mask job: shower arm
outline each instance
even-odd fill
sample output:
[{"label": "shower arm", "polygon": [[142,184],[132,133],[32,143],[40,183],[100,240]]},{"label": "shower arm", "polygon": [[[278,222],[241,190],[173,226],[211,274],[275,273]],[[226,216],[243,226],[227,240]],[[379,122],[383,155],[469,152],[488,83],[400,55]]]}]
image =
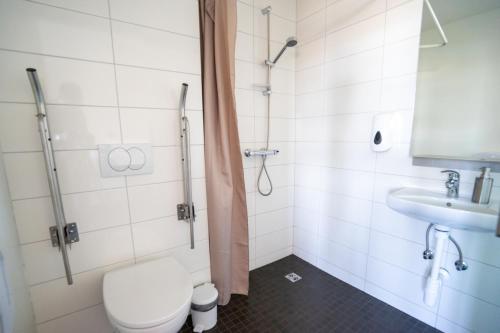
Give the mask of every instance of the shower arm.
[{"label": "shower arm", "polygon": [[438,30],[443,41],[442,43],[432,44],[426,44],[420,45],[420,48],[431,48],[442,47],[448,44],[448,40],[446,35],[436,15],[430,2],[430,0],[424,0],[424,2],[427,7],[436,26]]}]

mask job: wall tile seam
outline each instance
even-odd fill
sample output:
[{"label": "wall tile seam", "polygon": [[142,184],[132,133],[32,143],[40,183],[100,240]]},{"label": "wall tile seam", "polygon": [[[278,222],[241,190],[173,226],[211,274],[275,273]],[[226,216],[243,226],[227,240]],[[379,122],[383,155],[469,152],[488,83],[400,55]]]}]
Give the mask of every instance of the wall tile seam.
[{"label": "wall tile seam", "polygon": [[[97,146],[102,144],[100,143],[93,147],[78,147],[74,148],[54,149],[56,156],[58,152],[99,152],[99,148]],[[43,153],[43,150],[8,150],[3,152],[3,154],[8,155],[31,154],[36,154]],[[174,144],[176,145],[151,145],[151,148],[179,148],[182,146]],[[204,147],[204,144],[193,143],[191,146],[200,147]],[[134,142],[127,143],[128,141],[124,143],[113,143],[111,144],[122,145],[133,144]],[[121,176],[119,177],[127,177],[127,176]],[[129,178],[134,176],[128,176]]]},{"label": "wall tile seam", "polygon": [[[437,310],[438,309],[435,309],[429,308],[422,304],[415,303],[415,302],[395,293],[392,291],[387,289],[382,286],[378,285],[378,284],[368,280],[366,280],[366,283],[369,283],[399,299],[405,302],[431,313],[436,316],[438,315]],[[373,296],[374,297],[380,300],[385,303],[390,305],[390,304],[377,297]],[[366,292],[366,287],[362,290]],[[400,311],[404,312],[408,314],[409,313],[401,310]]]},{"label": "wall tile seam", "polygon": [[[315,11],[306,16],[296,20],[297,24],[300,23],[306,19],[310,18],[310,17],[323,11],[325,11],[325,16],[326,14],[326,10],[337,2],[339,2],[338,0],[331,3],[330,4],[326,3],[326,5]],[[401,3],[391,7],[385,6],[386,8],[384,12],[385,12],[387,12],[404,5],[415,0],[406,0]],[[381,13],[373,15],[372,16],[355,22],[349,25],[350,26],[354,25],[367,20],[383,13],[383,12],[379,12]],[[346,27],[344,27],[339,30],[343,29],[348,26],[344,26]]]},{"label": "wall tile seam", "polygon": [[[307,19],[312,17],[313,16],[322,12],[325,12],[325,17],[326,15],[326,9],[328,5],[327,6],[326,0],[325,1],[325,5],[318,9],[314,11],[303,17],[300,18],[299,19],[297,15],[296,21],[297,25],[300,23],[301,23]],[[298,10],[297,11],[298,13]]]},{"label": "wall tile seam", "polygon": [[[290,229],[293,229],[293,227],[294,226],[290,225],[288,226],[271,231],[265,233],[259,234],[256,233],[255,237],[251,238],[253,239],[256,239],[264,237],[274,233],[277,233],[284,232]],[[289,247],[288,245],[287,247]]]},{"label": "wall tile seam", "polygon": [[[144,255],[138,256],[133,256],[127,259],[114,262],[106,265],[98,266],[78,272],[73,274],[74,277],[79,275],[98,271],[109,268],[113,266],[118,265],[125,264],[133,262],[138,259],[143,259],[160,254],[165,252],[183,248],[189,245],[189,242],[181,245],[177,245],[173,247],[164,249],[159,251],[155,251]],[[55,282],[59,280],[65,280],[65,276],[61,275],[62,276],[28,285],[30,289],[43,286],[43,285]],[[195,240],[195,247],[197,243],[198,244],[209,241],[207,238],[202,240]],[[189,273],[194,273],[205,269],[211,266],[207,266],[201,269]],[[103,274],[107,272],[104,270]]]},{"label": "wall tile seam", "polygon": [[[169,215],[164,215],[157,217],[152,218],[143,220],[133,220],[132,222],[132,226],[156,222],[160,222],[162,220],[177,217],[177,213]],[[203,213],[207,212],[207,207],[204,207],[200,209],[196,208],[196,212],[203,212]],[[195,220],[195,227],[197,222]],[[196,215],[199,217],[199,214]],[[181,220],[178,221],[181,222]]]},{"label": "wall tile seam", "polygon": [[[289,245],[291,246],[287,246],[274,251],[272,251],[268,253],[254,258],[254,260],[261,259],[275,254],[279,253],[284,250],[293,249],[293,246]],[[277,260],[280,260],[278,259],[274,260],[273,261],[273,262]],[[265,265],[261,265],[259,268],[263,266]],[[264,264],[266,265],[268,264]],[[257,269],[256,267],[255,269]]]},{"label": "wall tile seam", "polygon": [[32,0],[24,0],[41,6],[49,7],[61,10],[98,18],[105,20],[110,20],[116,22],[124,23],[136,26],[153,30],[175,34],[180,36],[187,37],[194,39],[200,39],[198,35],[192,35],[183,33],[176,31],[161,28],[142,24],[134,22],[113,18],[111,14],[110,15],[111,9],[109,3],[107,7],[108,15],[104,16],[83,11],[66,7],[45,3],[40,1]]},{"label": "wall tile seam", "polygon": [[[339,242],[332,239],[327,235],[321,234],[318,232],[312,232],[312,233],[318,241],[323,240],[329,243],[336,244],[334,245],[340,246],[358,254],[368,257],[368,252],[364,252],[347,245],[344,243]],[[307,233],[311,233],[308,229],[304,228],[299,225],[298,225],[293,224],[293,228],[302,230],[302,232]],[[343,221],[343,222],[353,224],[355,223],[352,223]],[[318,256],[320,256],[319,254],[318,252]],[[355,225],[358,226],[360,225]]]},{"label": "wall tile seam", "polygon": [[[129,109],[137,110],[137,112],[141,112],[143,110],[154,110],[161,111],[178,112],[178,108],[164,107],[153,107],[143,106],[105,105],[83,104],[54,103],[45,103],[47,107],[54,106],[82,107],[94,108],[98,108]],[[34,106],[37,105],[33,102],[13,101],[0,100],[0,104],[9,104],[30,105]],[[186,108],[186,112],[200,113],[204,111],[201,109]],[[72,110],[67,112],[73,112]],[[286,95],[285,93],[281,95]],[[47,111],[50,113],[50,110]],[[29,1],[25,0],[23,1]]]},{"label": "wall tile seam", "polygon": [[[497,309],[498,310],[500,310],[500,303],[498,304],[493,303],[490,301],[486,300],[474,295],[468,293],[463,291],[464,290],[445,284],[443,284],[443,288],[447,288],[452,290],[456,292],[467,296],[473,298],[477,301],[488,304],[489,305]],[[440,300],[442,297],[442,292],[440,296]]]},{"label": "wall tile seam", "polygon": [[[182,179],[178,179],[180,180],[164,181],[160,182],[148,183],[133,185],[128,185],[108,187],[96,189],[82,191],[72,192],[68,192],[62,193],[63,197],[68,196],[89,193],[104,192],[104,191],[121,189],[130,188],[142,187],[151,185],[164,184],[175,183],[182,182]],[[50,198],[50,194],[46,194],[48,195],[32,196],[34,197],[17,198],[10,200],[13,202],[29,200],[33,200],[46,198]],[[205,177],[196,177],[192,180],[200,181],[205,180]],[[121,176],[124,177],[126,176]]]},{"label": "wall tile seam", "polygon": [[[337,84],[332,87],[328,87],[299,93],[296,93],[296,97],[300,97],[305,95],[309,95],[317,93],[326,92],[334,90],[341,88],[344,88],[356,86],[371,83],[380,82],[382,81],[382,77],[380,77],[375,79],[369,80],[363,80],[354,82],[350,82]],[[405,76],[407,75],[409,74],[405,74]]]},{"label": "wall tile seam", "polygon": [[[60,59],[68,60],[78,62],[84,62],[103,65],[111,65],[125,67],[129,68],[142,69],[152,71],[166,72],[171,73],[188,75],[201,77],[201,73],[191,72],[185,72],[177,70],[146,66],[127,64],[105,61],[101,61],[89,59],[72,57],[54,54],[46,53],[35,52],[23,50],[3,48],[0,48],[0,51],[5,52],[18,53],[28,55],[44,57]],[[59,104],[51,103],[57,105]],[[23,0],[28,1],[30,0]]]}]

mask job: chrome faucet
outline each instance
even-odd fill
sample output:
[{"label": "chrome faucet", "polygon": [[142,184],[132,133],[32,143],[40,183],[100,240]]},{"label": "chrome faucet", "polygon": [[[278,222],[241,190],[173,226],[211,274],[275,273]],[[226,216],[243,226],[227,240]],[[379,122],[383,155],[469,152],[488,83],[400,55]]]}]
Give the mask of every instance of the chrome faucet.
[{"label": "chrome faucet", "polygon": [[452,170],[443,170],[442,173],[447,173],[448,175],[448,179],[445,183],[445,185],[448,191],[447,193],[447,197],[454,198],[458,198],[459,196],[460,176],[459,172]]}]

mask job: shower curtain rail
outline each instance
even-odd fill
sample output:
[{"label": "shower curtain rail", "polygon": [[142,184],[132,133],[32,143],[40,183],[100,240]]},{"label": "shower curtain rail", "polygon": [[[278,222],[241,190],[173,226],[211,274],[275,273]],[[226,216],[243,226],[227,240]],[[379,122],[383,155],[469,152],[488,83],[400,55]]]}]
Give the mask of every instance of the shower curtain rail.
[{"label": "shower curtain rail", "polygon": [[425,5],[426,5],[435,24],[443,41],[442,43],[432,44],[426,44],[420,45],[420,48],[433,48],[442,47],[448,44],[448,40],[446,35],[432,6],[430,2],[430,0],[424,0]]},{"label": "shower curtain rail", "polygon": [[35,68],[27,68],[26,70],[33,92],[37,110],[36,114],[43,151],[51,197],[56,226],[49,229],[53,247],[58,247],[61,253],[65,270],[67,282],[69,285],[73,284],[72,274],[68,256],[67,245],[79,241],[77,228],[75,223],[67,224],[64,212],[57,171],[48,121],[43,91]]},{"label": "shower curtain rail", "polygon": [[189,223],[190,231],[190,248],[194,250],[194,235],[195,209],[192,198],[192,186],[191,163],[190,138],[190,126],[188,117],[186,115],[186,99],[188,87],[187,82],[182,84],[181,96],[179,106],[180,127],[181,147],[181,155],[183,174],[184,196],[184,203],[178,204],[177,209],[178,220],[183,220]]}]

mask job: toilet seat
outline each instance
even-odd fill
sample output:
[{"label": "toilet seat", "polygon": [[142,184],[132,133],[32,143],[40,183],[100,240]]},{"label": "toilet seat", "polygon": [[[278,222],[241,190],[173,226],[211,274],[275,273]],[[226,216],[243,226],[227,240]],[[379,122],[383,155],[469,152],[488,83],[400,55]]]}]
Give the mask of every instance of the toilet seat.
[{"label": "toilet seat", "polygon": [[116,324],[127,329],[146,329],[164,325],[182,315],[189,309],[193,292],[193,287],[190,274],[176,261],[172,258],[167,257],[160,259],[142,263],[105,273],[103,285],[103,300],[109,319]]}]

